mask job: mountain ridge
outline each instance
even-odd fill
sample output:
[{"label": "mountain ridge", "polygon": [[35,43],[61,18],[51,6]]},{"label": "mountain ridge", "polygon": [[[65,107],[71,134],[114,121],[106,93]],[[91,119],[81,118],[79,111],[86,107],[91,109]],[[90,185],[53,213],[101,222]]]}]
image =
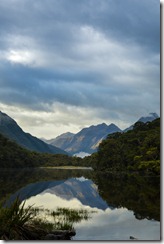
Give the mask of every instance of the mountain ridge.
[{"label": "mountain ridge", "polygon": [[153,112],[149,113],[149,114],[145,116],[141,116],[136,122],[129,127],[122,131],[125,132],[126,132],[133,129],[134,128],[134,124],[137,122],[144,122],[142,123],[150,122],[160,117],[156,114],[158,113],[154,113]]},{"label": "mountain ridge", "polygon": [[[117,132],[125,132],[133,129],[135,123],[129,127],[123,130],[121,130],[118,126],[113,123],[109,125],[106,124],[106,123],[102,123],[97,125],[92,125],[88,127],[82,129],[82,130],[75,134],[68,132],[60,135],[53,139],[49,140],[47,140],[47,143],[51,143],[53,145],[63,149],[71,154],[76,155],[80,154],[78,153],[85,154],[92,154],[92,153],[97,151],[99,144],[110,134]],[[140,117],[136,122],[141,122],[145,123],[149,121],[153,121],[155,119],[160,117],[155,113],[149,113],[148,115]]]},{"label": "mountain ridge", "polygon": [[[52,145],[59,147],[61,146],[61,148],[71,154],[75,154],[81,152],[89,153],[90,154],[96,151],[97,148],[100,142],[109,134],[116,132],[121,132],[121,129],[114,124],[112,123],[109,125],[102,123],[103,124],[93,125],[82,129],[82,130],[75,134],[70,133],[70,132],[62,134],[54,139],[48,140],[50,142],[51,140]],[[64,135],[66,135],[66,138],[64,138]]]},{"label": "mountain ridge", "polygon": [[33,136],[29,133],[24,132],[20,126],[16,123],[16,121],[6,114],[0,111],[0,133],[10,139],[17,143],[19,145],[29,150],[43,153],[60,154],[67,154],[65,151],[52,145],[49,145],[41,140],[34,136]]},{"label": "mountain ridge", "polygon": [[[113,123],[109,124],[103,123],[96,125],[92,125],[88,127],[84,128],[77,133],[76,134],[69,132],[64,133],[60,135],[53,139],[47,140],[39,139],[35,137],[28,133],[25,133],[13,119],[6,114],[0,111],[0,133],[14,141],[25,148],[33,151],[57,154],[63,154],[78,155],[79,153],[86,154],[91,154],[97,151],[99,144],[110,134],[117,132],[125,132],[133,129],[135,123],[129,127],[122,131],[118,126]],[[146,116],[142,116],[136,121],[145,123],[149,121],[153,121],[155,119],[160,117],[155,113],[150,113]]]}]

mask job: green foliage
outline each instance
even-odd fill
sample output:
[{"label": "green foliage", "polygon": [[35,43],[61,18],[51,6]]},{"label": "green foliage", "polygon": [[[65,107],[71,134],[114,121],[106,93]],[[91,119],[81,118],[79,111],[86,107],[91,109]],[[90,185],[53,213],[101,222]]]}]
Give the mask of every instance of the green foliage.
[{"label": "green foliage", "polygon": [[10,207],[3,208],[1,205],[0,210],[0,235],[1,239],[6,239],[13,240],[20,239],[24,238],[24,229],[25,225],[29,222],[35,217],[32,210],[31,206],[25,209],[24,207],[25,203],[25,201],[21,206],[21,203],[18,197]]},{"label": "green foliage", "polygon": [[67,155],[61,154],[57,154],[39,153],[30,151],[21,147],[14,142],[6,138],[2,135],[0,133],[0,168],[22,168],[26,167],[53,166],[51,167],[56,166],[70,165],[79,166],[81,162],[82,164],[82,159],[77,157],[72,157]]},{"label": "green foliage", "polygon": [[59,166],[63,166],[67,165],[72,166],[90,166],[97,170],[118,171],[133,170],[137,170],[148,172],[152,174],[159,174],[160,170],[159,159],[160,161],[160,119],[157,119],[152,122],[144,123],[138,122],[134,125],[134,129],[129,131],[125,133],[118,133],[110,134],[107,139],[103,140],[99,147],[98,152],[94,153],[90,156],[86,157],[83,159],[62,154],[54,154],[40,153],[32,152],[20,147],[15,143],[4,137],[0,133],[0,168],[13,168],[34,167],[45,166],[43,167],[52,166],[50,167]]},{"label": "green foliage", "polygon": [[34,166],[35,163],[34,160],[32,160],[34,157],[33,153],[28,152],[27,150],[22,148],[15,143],[6,138],[0,134],[0,166],[1,168],[14,167],[25,167]]},{"label": "green foliage", "polygon": [[[73,224],[79,222],[83,219],[88,219],[89,215],[87,210],[80,209],[78,210],[63,208],[59,208],[55,211],[50,212],[50,211],[46,209],[34,208],[31,206],[25,207],[25,200],[22,204],[18,197],[10,207],[6,207],[0,206],[0,236],[1,240],[27,240],[35,238],[40,240],[44,239],[45,235],[52,231],[59,230],[73,230]],[[38,216],[40,212],[45,213],[45,216],[53,216],[53,221],[44,220],[44,219]]]},{"label": "green foliage", "polygon": [[148,172],[152,172],[158,174],[160,170],[160,160],[150,160],[152,161],[148,160],[150,161],[142,161],[138,163],[137,167],[138,169],[143,171],[143,170]]},{"label": "green foliage", "polygon": [[160,119],[153,120],[155,121],[145,123],[139,122],[135,124],[133,129],[125,133],[118,133],[110,134],[100,145],[97,153],[92,155],[89,157],[82,159],[85,161],[90,163],[94,169],[104,171],[104,170],[113,171],[139,170],[147,172],[154,174],[159,174],[160,172],[160,127]]}]

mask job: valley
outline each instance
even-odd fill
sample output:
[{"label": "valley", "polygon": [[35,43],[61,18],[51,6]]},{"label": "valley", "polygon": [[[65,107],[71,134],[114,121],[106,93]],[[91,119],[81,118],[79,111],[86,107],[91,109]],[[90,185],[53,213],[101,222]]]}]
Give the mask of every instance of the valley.
[{"label": "valley", "polygon": [[[142,117],[133,125],[123,131],[113,124],[108,126],[104,123],[96,126],[92,126],[83,129],[76,134],[69,133],[63,134],[55,139],[48,141],[54,145],[48,144],[33,136],[24,132],[17,124],[14,120],[7,115],[1,112],[0,115],[0,139],[0,149],[1,168],[9,167],[13,168],[26,167],[90,167],[95,170],[116,171],[143,171],[146,173],[159,174],[160,170],[160,119],[157,114],[153,113],[146,117]],[[77,156],[79,155],[83,153],[83,157]],[[29,141],[32,147],[29,148]],[[95,143],[96,143],[96,147],[94,148]],[[61,146],[59,148],[55,146]],[[70,148],[74,148],[71,151]]]},{"label": "valley", "polygon": [[[147,240],[148,237],[151,240],[158,239],[160,230],[160,186],[160,118],[153,113],[146,119],[140,119],[128,129],[123,131],[113,124],[107,125],[104,123],[96,126],[92,126],[82,129],[79,133],[75,134],[67,133],[47,142],[50,143],[58,142],[55,146],[42,141],[24,132],[13,119],[1,112],[0,115],[0,181],[2,185],[0,192],[1,200],[5,206],[5,210],[0,208],[0,216],[5,211],[16,211],[12,208],[19,208],[18,212],[31,211],[36,215],[33,225],[33,229],[30,229],[29,220],[22,228],[22,233],[12,227],[14,237],[11,237],[6,227],[3,231],[7,234],[3,238],[16,238],[14,233],[18,232],[19,238],[29,239],[34,238],[41,240],[49,236],[62,239],[66,238],[74,240],[116,240],[128,240],[131,236],[135,236],[139,239]],[[132,229],[126,223],[133,222]],[[115,217],[114,218],[111,226],[110,222],[111,216]],[[145,227],[146,220],[147,232],[141,230]],[[20,207],[22,201],[25,211]],[[3,230],[4,216],[1,221]],[[122,220],[125,227],[122,232]],[[43,235],[37,234],[40,229]],[[113,225],[117,225],[117,229],[113,229]],[[82,152],[84,157],[78,157]],[[32,142],[31,146],[29,149],[29,141]],[[100,221],[103,227],[105,222],[105,228],[100,226]],[[93,234],[96,228],[98,233]],[[116,237],[118,229],[120,234]],[[36,145],[42,145],[42,147],[36,147]],[[107,230],[110,225],[111,231]],[[69,149],[74,147],[74,151]],[[36,206],[32,210],[31,206]],[[42,220],[46,218],[46,223]],[[4,234],[0,230],[0,235]],[[138,228],[138,224],[142,227]]]}]

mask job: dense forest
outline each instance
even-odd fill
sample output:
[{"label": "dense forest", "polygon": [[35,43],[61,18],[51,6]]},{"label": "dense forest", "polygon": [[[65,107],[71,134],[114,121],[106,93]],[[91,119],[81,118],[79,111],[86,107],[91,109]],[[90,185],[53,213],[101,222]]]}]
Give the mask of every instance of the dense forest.
[{"label": "dense forest", "polygon": [[111,134],[100,144],[97,152],[83,159],[62,154],[52,154],[32,152],[20,147],[16,143],[11,141],[0,134],[0,168],[20,168],[27,167],[50,166],[61,166],[65,165],[82,166],[89,166],[94,168],[94,170],[103,171],[142,171],[155,174],[160,174],[160,120],[159,118],[151,122],[144,123],[142,122],[137,122],[134,126],[133,130],[124,133],[120,132],[115,133]]},{"label": "dense forest", "polygon": [[55,154],[41,153],[30,151],[22,147],[0,134],[0,168],[19,168],[30,167],[49,166],[53,166],[74,165],[79,165],[82,160],[81,158],[73,157],[67,155],[61,154]]},{"label": "dense forest", "polygon": [[103,140],[99,147],[98,152],[93,154],[90,156],[85,158],[84,160],[86,164],[91,165],[97,170],[104,171],[122,171],[126,170],[135,171],[142,171],[155,174],[160,174],[160,120],[159,118],[151,122],[144,123],[140,122],[135,123],[133,130],[123,133],[118,133],[110,134],[107,139]]}]

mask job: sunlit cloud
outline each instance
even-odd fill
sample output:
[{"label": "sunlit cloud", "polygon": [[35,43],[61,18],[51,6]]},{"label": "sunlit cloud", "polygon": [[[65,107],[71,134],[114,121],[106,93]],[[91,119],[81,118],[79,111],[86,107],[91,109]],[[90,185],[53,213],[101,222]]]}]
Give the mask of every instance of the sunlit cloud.
[{"label": "sunlit cloud", "polygon": [[7,59],[8,60],[13,63],[27,64],[29,64],[33,62],[33,57],[32,53],[28,52],[30,51],[24,50],[10,50],[6,57]]}]

